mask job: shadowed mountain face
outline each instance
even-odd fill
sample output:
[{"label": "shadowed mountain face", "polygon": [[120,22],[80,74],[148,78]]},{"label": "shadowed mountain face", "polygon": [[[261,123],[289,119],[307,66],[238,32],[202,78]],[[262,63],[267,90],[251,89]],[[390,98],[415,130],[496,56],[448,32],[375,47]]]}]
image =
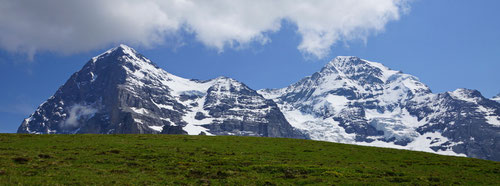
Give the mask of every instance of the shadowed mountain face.
[{"label": "shadowed mountain face", "polygon": [[122,45],[93,58],[78,72],[72,75],[70,79],[50,98],[37,109],[29,118],[25,119],[19,128],[17,133],[31,133],[44,134],[61,133],[65,134],[80,133],[99,133],[103,134],[126,133],[150,133],[154,134],[163,133],[176,134],[235,135],[277,137],[304,138],[307,137],[291,127],[275,103],[271,100],[264,98],[254,90],[239,82],[229,78],[222,77],[206,81],[189,80],[172,75],[157,67],[154,63],[127,46]]},{"label": "shadowed mountain face", "polygon": [[106,134],[125,133],[180,134],[199,135],[230,135],[305,138],[317,140],[424,151],[441,154],[466,156],[500,161],[500,103],[483,97],[478,91],[465,89],[437,94],[433,94],[429,88],[413,76],[392,70],[379,63],[367,61],[356,57],[337,57],[318,72],[290,86],[280,89],[254,91],[239,81],[224,77],[203,81],[185,79],[171,74],[159,68],[149,60],[123,44],[89,60],[80,71],[75,73],[60,89],[21,124],[17,133],[53,134],[94,133]]}]

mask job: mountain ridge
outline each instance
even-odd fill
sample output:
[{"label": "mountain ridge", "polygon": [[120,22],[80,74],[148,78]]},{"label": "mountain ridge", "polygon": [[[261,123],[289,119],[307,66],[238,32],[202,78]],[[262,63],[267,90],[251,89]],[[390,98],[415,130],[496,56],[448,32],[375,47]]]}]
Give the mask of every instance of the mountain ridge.
[{"label": "mountain ridge", "polygon": [[104,134],[123,133],[181,134],[198,135],[230,135],[305,138],[316,140],[424,151],[449,155],[466,156],[500,161],[500,103],[483,97],[478,90],[460,89],[449,92],[435,94],[414,76],[390,69],[380,63],[368,61],[354,56],[340,56],[329,62],[319,71],[285,88],[254,90],[239,81],[223,76],[207,80],[194,80],[182,78],[169,73],[133,49],[125,45],[120,45],[92,58],[78,71],[29,117],[25,119],[19,128],[17,133],[100,133]]}]

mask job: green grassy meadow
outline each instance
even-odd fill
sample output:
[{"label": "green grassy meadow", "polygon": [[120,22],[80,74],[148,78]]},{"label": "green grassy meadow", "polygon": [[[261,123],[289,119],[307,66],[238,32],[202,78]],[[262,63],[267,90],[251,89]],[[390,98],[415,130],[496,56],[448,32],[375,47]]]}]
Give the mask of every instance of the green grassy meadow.
[{"label": "green grassy meadow", "polygon": [[295,139],[226,136],[150,135],[41,135],[0,134],[0,185],[22,184],[31,185],[68,185],[78,184],[157,185],[173,184],[189,185],[290,185],[373,184],[377,185],[396,184],[443,185],[458,184],[491,185],[500,185],[500,162],[489,161],[470,158],[443,156],[429,153],[351,145]]}]

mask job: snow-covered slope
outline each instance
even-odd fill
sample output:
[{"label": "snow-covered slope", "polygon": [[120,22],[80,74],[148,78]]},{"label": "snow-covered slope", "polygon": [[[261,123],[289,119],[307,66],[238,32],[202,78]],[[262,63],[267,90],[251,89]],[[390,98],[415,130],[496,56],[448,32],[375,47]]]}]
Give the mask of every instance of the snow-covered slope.
[{"label": "snow-covered slope", "polygon": [[305,136],[291,127],[272,100],[266,99],[242,83],[232,79],[223,77],[205,81],[192,80],[179,77],[166,72],[128,46],[121,45],[91,59],[80,71],[75,73],[57,92],[37,109],[35,113],[25,120],[19,128],[18,133],[153,133],[221,135],[236,135],[305,138]]},{"label": "snow-covered slope", "polygon": [[264,90],[258,90],[264,97],[275,100],[291,125],[309,135],[312,139],[336,142],[424,151],[450,155],[467,156],[499,160],[500,143],[499,126],[500,105],[483,97],[479,92],[473,90],[461,89],[440,94],[433,94],[428,87],[419,81],[416,77],[389,69],[381,64],[350,56],[340,56],[328,63],[321,71],[303,79],[296,83],[282,89]]}]

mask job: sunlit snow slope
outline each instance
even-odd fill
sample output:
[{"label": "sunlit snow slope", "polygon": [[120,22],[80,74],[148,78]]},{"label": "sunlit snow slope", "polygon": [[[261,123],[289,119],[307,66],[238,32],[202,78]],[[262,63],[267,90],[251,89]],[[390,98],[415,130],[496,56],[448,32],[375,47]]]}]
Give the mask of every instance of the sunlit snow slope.
[{"label": "sunlit snow slope", "polygon": [[431,152],[449,155],[467,156],[500,160],[500,104],[485,98],[477,91],[464,89],[434,95],[429,88],[413,76],[389,69],[381,64],[350,56],[339,56],[326,65],[321,71],[303,79],[296,83],[282,89],[264,90],[259,91],[264,97],[275,100],[291,125],[307,134],[314,140],[320,140],[373,146],[397,148]]}]

